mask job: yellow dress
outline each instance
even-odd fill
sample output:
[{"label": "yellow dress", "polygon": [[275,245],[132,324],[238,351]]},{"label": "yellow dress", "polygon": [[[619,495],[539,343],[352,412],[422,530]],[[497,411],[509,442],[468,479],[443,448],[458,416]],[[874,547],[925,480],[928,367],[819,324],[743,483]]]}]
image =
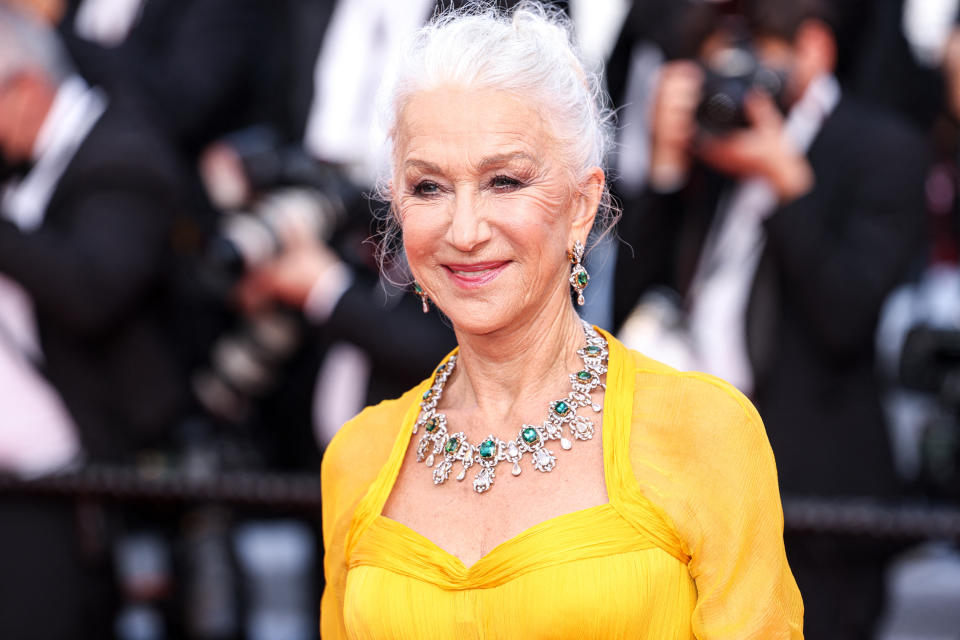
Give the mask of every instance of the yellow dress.
[{"label": "yellow dress", "polygon": [[803,605],[787,563],[782,538],[783,521],[773,457],[761,420],[750,403],[728,384],[701,373],[680,373],[627,348],[603,331],[610,350],[602,429],[604,469],[609,503],[551,518],[496,546],[470,567],[406,526],[381,515],[403,459],[428,379],[401,397],[368,408],[344,426],[328,447],[322,468],[326,588],[321,603],[321,628],[323,640],[404,638],[427,639],[643,638],[652,640],[801,639]]}]

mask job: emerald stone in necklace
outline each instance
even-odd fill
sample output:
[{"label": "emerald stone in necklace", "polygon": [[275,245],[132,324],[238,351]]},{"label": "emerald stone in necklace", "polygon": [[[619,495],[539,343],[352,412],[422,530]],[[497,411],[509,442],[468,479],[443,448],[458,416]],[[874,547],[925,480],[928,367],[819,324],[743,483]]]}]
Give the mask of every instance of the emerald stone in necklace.
[{"label": "emerald stone in necklace", "polygon": [[445,451],[448,453],[452,453],[456,452],[459,446],[459,441],[456,437],[452,437],[447,440],[445,447]]},{"label": "emerald stone in necklace", "polygon": [[583,382],[588,382],[592,377],[590,373],[586,370],[580,370],[576,375],[577,379]]},{"label": "emerald stone in necklace", "polygon": [[567,415],[570,411],[570,407],[565,401],[561,400],[557,401],[553,404],[553,411],[559,416],[563,416]]},{"label": "emerald stone in necklace", "polygon": [[496,450],[496,443],[492,440],[488,439],[483,442],[479,445],[479,454],[482,458],[487,459],[491,459],[494,457]]},{"label": "emerald stone in necklace", "polygon": [[533,444],[539,440],[539,436],[536,430],[532,427],[528,427],[522,430],[521,435],[522,439],[528,444]]}]

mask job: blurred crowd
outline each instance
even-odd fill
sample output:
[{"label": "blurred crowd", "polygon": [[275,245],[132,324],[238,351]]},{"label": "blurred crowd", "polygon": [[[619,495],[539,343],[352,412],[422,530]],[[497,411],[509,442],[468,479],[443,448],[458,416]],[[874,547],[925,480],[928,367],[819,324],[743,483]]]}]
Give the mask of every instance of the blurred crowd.
[{"label": "blurred crowd", "polygon": [[[450,325],[436,312],[424,314],[401,264],[385,263],[372,240],[387,210],[372,194],[382,193],[376,89],[400,43],[435,12],[438,2],[421,0],[0,0],[0,472],[27,479],[104,464],[127,464],[210,474],[232,469],[318,470],[324,444],[360,407],[398,394],[421,380],[456,343]],[[960,0],[571,0],[556,3],[571,15],[585,60],[603,68],[617,119],[617,146],[607,174],[623,213],[614,235],[597,239],[588,256],[587,319],[615,332],[625,343],[679,368],[704,370],[732,381],[754,401],[769,431],[784,496],[957,497],[960,493],[960,207],[957,196],[960,155]],[[151,508],[91,509],[4,495],[0,504],[0,633],[15,638],[301,638],[316,635],[315,605],[306,597],[322,578],[297,574],[301,614],[241,625],[231,605],[177,608],[164,589],[128,576],[162,574],[172,535],[218,584],[217,554],[235,554],[247,568],[315,563],[315,523],[238,527],[231,553],[222,548],[231,518],[216,508],[197,508],[167,532]],[[788,556],[806,601],[809,638],[872,638],[884,602],[883,568],[899,548],[820,536],[787,536]]]}]

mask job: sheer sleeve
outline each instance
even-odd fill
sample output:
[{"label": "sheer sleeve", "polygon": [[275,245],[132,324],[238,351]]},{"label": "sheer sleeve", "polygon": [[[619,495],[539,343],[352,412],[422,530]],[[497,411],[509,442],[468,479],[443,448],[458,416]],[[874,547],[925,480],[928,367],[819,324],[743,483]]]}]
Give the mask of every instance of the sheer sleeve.
[{"label": "sheer sleeve", "polygon": [[346,457],[342,451],[344,439],[341,435],[349,426],[345,425],[327,448],[322,464],[321,477],[323,497],[322,504],[322,523],[324,554],[324,570],[325,584],[322,596],[320,617],[321,637],[325,640],[335,640],[347,637],[344,625],[343,604],[347,571],[345,543],[355,505],[360,496],[351,495],[346,466]]},{"label": "sheer sleeve", "polygon": [[786,559],[783,540],[783,518],[774,459],[761,419],[750,402],[730,385],[705,374],[676,372],[644,358],[638,367],[631,441],[631,463],[642,490],[675,526],[690,557],[689,570],[698,590],[691,628],[698,640],[745,639],[802,639],[803,602]]},{"label": "sheer sleeve", "polygon": [[375,406],[367,408],[343,426],[329,444],[324,455],[321,472],[325,587],[321,599],[321,635],[324,640],[335,640],[347,637],[344,621],[344,597],[348,570],[347,548],[357,506],[377,476],[391,451],[398,428],[408,407],[417,406],[415,399],[417,387],[398,399],[385,401]]}]

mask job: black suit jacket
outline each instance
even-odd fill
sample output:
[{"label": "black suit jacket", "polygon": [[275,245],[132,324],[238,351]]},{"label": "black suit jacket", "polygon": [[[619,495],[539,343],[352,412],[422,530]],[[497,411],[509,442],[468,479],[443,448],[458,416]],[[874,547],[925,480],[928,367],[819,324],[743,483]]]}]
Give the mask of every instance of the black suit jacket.
[{"label": "black suit jacket", "polygon": [[[312,68],[301,68],[294,47],[297,39],[291,36],[291,5],[304,5],[306,0],[147,0],[124,43],[112,49],[84,40],[75,34],[74,25],[80,2],[72,1],[59,31],[83,76],[107,90],[112,97],[122,95],[139,100],[139,106],[189,157],[197,154],[206,144],[227,133],[256,124],[271,124],[286,136],[294,135],[290,99],[293,72],[312,74]],[[313,13],[302,17],[313,19]]]},{"label": "black suit jacket", "polygon": [[119,106],[111,105],[92,128],[56,185],[41,228],[31,233],[22,233],[9,222],[0,222],[0,270],[23,286],[32,297],[45,358],[44,372],[62,395],[81,432],[81,439],[91,458],[112,458],[129,450],[130,446],[159,434],[172,423],[184,398],[183,379],[175,363],[172,347],[163,327],[169,314],[164,286],[170,220],[179,204],[180,174],[168,145],[153,132],[145,121]]},{"label": "black suit jacket", "polygon": [[[920,252],[923,224],[923,188],[927,157],[926,145],[900,122],[843,98],[825,122],[807,154],[817,182],[811,192],[774,212],[766,223],[766,245],[759,264],[747,312],[747,340],[755,376],[754,400],[764,420],[777,460],[782,490],[786,493],[871,495],[890,493],[896,484],[874,369],[874,335],[881,304]],[[656,284],[666,284],[686,293],[699,252],[728,180],[698,166],[686,188],[672,195],[645,194],[627,211],[621,233],[634,250],[621,246],[615,289],[616,322],[621,323],[644,290]]]}]

